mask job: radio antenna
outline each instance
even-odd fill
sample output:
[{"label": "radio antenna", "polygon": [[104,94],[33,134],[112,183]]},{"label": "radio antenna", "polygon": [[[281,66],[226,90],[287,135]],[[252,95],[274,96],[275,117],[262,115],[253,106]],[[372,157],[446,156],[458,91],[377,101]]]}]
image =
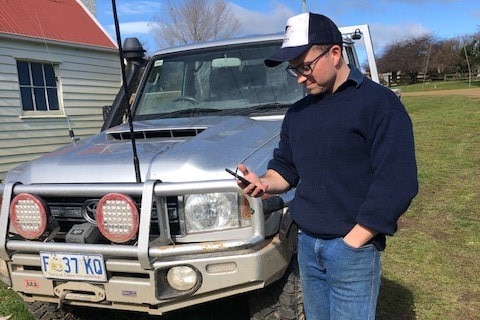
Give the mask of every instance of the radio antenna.
[{"label": "radio antenna", "polygon": [[137,183],[141,183],[141,178],[139,162],[137,152],[135,134],[133,126],[133,121],[131,111],[130,98],[129,100],[130,94],[129,89],[127,84],[126,75],[125,69],[126,69],[124,58],[123,50],[121,42],[121,38],[119,25],[116,7],[116,1],[112,0],[112,6],[113,10],[115,27],[117,42],[119,50],[119,54],[121,67],[122,80],[122,84],[127,102],[127,118],[129,126],[130,132],[133,155],[133,160],[135,172],[136,180]]},{"label": "radio antenna", "polygon": [[[59,84],[56,70],[55,65],[51,59],[50,60],[51,56],[49,49],[45,34],[42,24],[38,16],[38,14],[34,14],[39,28],[42,34],[42,40],[43,40],[46,51],[50,64],[55,75],[56,86],[58,87]],[[75,142],[78,140],[75,136],[74,130],[73,130],[70,119],[67,112],[67,107],[63,107],[63,112],[66,117],[69,135],[73,142]],[[46,99],[49,104],[48,100],[50,99]]]}]

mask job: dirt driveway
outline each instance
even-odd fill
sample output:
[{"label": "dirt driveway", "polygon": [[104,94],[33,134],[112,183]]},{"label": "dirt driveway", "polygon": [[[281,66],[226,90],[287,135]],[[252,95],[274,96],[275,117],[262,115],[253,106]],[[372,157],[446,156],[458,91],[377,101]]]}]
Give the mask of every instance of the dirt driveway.
[{"label": "dirt driveway", "polygon": [[480,87],[476,87],[474,88],[463,89],[441,90],[431,90],[427,91],[411,92],[402,92],[402,96],[408,97],[409,96],[416,96],[435,95],[439,96],[456,95],[462,95],[480,98]]}]

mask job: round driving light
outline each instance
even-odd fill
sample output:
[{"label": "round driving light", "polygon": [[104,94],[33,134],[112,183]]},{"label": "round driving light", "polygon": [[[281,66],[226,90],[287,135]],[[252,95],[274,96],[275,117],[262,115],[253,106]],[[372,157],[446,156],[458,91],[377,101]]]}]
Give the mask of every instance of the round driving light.
[{"label": "round driving light", "polygon": [[26,239],[32,240],[40,237],[45,232],[47,225],[47,215],[45,206],[41,199],[33,195],[23,193],[14,197],[10,205],[10,217],[13,227],[18,233],[18,234]]},{"label": "round driving light", "polygon": [[139,214],[135,202],[129,197],[125,195],[116,193],[111,193],[104,196],[99,202],[97,206],[96,213],[98,227],[101,233],[108,239],[113,242],[119,243],[123,243],[132,239],[137,234],[139,222]]},{"label": "round driving light", "polygon": [[179,291],[184,291],[191,290],[197,284],[198,278],[196,271],[192,268],[187,266],[178,266],[170,269],[167,274],[167,280],[170,286],[175,289]]}]

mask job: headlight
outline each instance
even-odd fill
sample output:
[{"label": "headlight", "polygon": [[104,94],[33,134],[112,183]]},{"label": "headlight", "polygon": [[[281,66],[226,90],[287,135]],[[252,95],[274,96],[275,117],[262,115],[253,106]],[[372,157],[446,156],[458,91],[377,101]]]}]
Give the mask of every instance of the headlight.
[{"label": "headlight", "polygon": [[[209,193],[207,194],[194,194],[185,196],[184,203],[184,208],[187,233],[192,233],[213,230],[218,230],[241,227],[250,225],[250,221],[249,216],[242,215],[242,204],[239,194],[235,193]],[[245,200],[243,206],[245,206]]]}]

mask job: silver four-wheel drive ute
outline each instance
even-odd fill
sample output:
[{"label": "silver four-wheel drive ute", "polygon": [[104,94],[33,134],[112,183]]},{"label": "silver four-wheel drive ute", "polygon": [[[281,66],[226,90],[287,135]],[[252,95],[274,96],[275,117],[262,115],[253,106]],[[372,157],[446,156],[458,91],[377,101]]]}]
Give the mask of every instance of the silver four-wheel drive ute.
[{"label": "silver four-wheel drive ute", "polygon": [[[142,317],[162,314],[212,301],[235,296],[248,296],[250,319],[303,319],[302,299],[296,264],[296,229],[289,218],[288,204],[294,190],[282,195],[261,199],[246,197],[225,168],[233,170],[241,162],[257,173],[264,172],[278,142],[281,123],[287,108],[305,94],[304,88],[285,72],[285,67],[266,68],[263,61],[282,44],[281,34],[241,38],[166,49],[155,53],[145,65],[134,59],[144,74],[135,89],[131,112],[133,135],[125,118],[124,98],[116,100],[106,117],[106,123],[99,134],[73,143],[9,171],[0,187],[2,198],[0,228],[0,251],[6,280],[27,304],[35,319],[90,319],[104,311],[125,310],[143,313]],[[345,57],[351,64],[359,65],[351,38],[345,35]],[[229,312],[219,303],[215,308],[219,319],[225,319]],[[134,166],[134,149],[139,165]]]}]

